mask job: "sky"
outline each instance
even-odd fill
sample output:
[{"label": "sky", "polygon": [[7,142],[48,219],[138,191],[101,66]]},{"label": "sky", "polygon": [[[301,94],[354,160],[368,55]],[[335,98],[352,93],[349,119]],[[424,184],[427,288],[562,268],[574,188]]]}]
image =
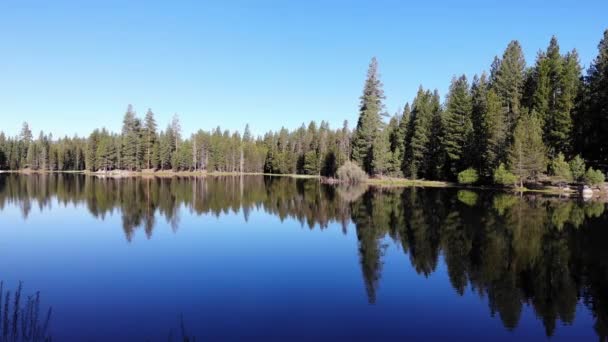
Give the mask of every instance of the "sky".
[{"label": "sky", "polygon": [[370,58],[377,57],[386,96],[386,112],[393,114],[414,97],[419,86],[439,90],[444,97],[453,76],[463,74],[469,77],[488,69],[495,55],[501,55],[510,40],[518,39],[522,45],[528,65],[533,64],[538,50],[546,48],[552,35],[557,35],[562,52],[576,48],[585,69],[597,54],[597,46],[608,23],[608,1],[412,1],[255,1],[51,1],[1,0],[0,5],[0,130],[10,135],[18,135],[23,121],[28,121],[36,135],[41,129],[56,136],[73,135],[85,136],[98,126],[119,132],[127,105],[132,104],[140,117],[152,108],[160,128],[166,127],[174,113],[178,113],[185,135],[202,128],[243,129],[248,122],[255,135],[285,127],[293,129],[310,120],[327,120],[332,127],[340,127],[345,119],[354,125],[357,121],[359,100]]}]

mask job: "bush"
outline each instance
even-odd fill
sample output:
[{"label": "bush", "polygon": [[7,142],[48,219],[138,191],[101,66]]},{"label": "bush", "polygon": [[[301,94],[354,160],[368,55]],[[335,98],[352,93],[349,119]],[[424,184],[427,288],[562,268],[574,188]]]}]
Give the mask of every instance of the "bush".
[{"label": "bush", "polygon": [[570,165],[566,162],[563,154],[559,153],[557,157],[551,161],[550,166],[551,175],[553,176],[556,181],[561,182],[571,182],[573,179],[571,170]]},{"label": "bush", "polygon": [[599,170],[595,170],[590,167],[584,175],[584,182],[589,185],[595,186],[604,183],[605,179],[605,177],[603,173]]},{"label": "bush", "polygon": [[350,161],[346,161],[342,166],[338,168],[336,174],[339,180],[348,183],[357,183],[365,181],[367,179],[367,175],[357,164]]},{"label": "bush", "polygon": [[579,156],[581,155],[578,155],[570,161],[569,164],[572,176],[575,181],[581,181],[583,178],[585,174],[585,168],[586,170],[585,161]]},{"label": "bush", "polygon": [[458,179],[458,183],[463,184],[472,184],[477,182],[479,178],[478,174],[476,170],[471,168],[469,168],[459,173],[457,177]]},{"label": "bush", "polygon": [[497,169],[494,172],[493,178],[495,183],[507,186],[508,185],[515,185],[517,181],[517,176],[513,174],[505,168],[504,164],[502,162]]}]

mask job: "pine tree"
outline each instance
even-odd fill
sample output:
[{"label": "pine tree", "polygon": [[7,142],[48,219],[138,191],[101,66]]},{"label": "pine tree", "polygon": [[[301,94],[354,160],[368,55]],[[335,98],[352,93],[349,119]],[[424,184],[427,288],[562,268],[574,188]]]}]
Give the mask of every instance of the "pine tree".
[{"label": "pine tree", "polygon": [[570,151],[570,142],[573,123],[572,118],[572,111],[579,86],[580,70],[576,50],[564,56],[560,55],[557,39],[553,36],[545,53],[539,53],[535,67],[532,73],[532,84],[533,92],[530,105],[540,116],[544,130],[543,135],[550,156],[553,157],[559,153],[566,153]]},{"label": "pine tree", "polygon": [[407,134],[407,130],[409,126],[409,123],[411,115],[411,110],[409,102],[404,106],[403,112],[400,119],[399,120],[399,129],[396,143],[400,145],[400,149],[403,151],[404,146],[405,142],[405,138]]},{"label": "pine tree", "polygon": [[156,122],[154,118],[154,114],[149,108],[145,117],[144,124],[143,135],[145,154],[145,167],[148,169],[156,168],[158,161],[155,157],[154,152],[154,146],[156,142],[157,138],[157,127]]},{"label": "pine tree", "polygon": [[512,172],[519,177],[520,185],[523,188],[523,182],[528,179],[535,178],[541,173],[545,171],[547,166],[546,152],[546,148],[543,142],[542,133],[541,120],[536,112],[532,111],[530,114],[524,113],[521,115],[513,135],[513,142],[509,151],[509,166]]},{"label": "pine tree", "polygon": [[28,122],[23,122],[21,132],[19,136],[19,147],[18,147],[20,151],[18,160],[20,167],[24,167],[27,162],[27,155],[33,136],[30,128]]},{"label": "pine tree", "polygon": [[487,77],[484,71],[479,78],[476,74],[474,77],[471,88],[471,121],[473,130],[473,134],[471,144],[471,165],[480,175],[488,177],[491,174],[488,169],[486,161],[484,157],[487,147],[487,137],[488,135],[485,129],[485,119],[488,108],[487,95],[488,97],[488,88]]},{"label": "pine tree", "polygon": [[399,176],[401,173],[400,169],[402,164],[402,154],[401,149],[403,145],[403,138],[401,135],[400,126],[400,117],[401,113],[396,113],[390,120],[388,125],[386,129],[388,137],[389,153],[387,164],[387,172],[392,176]]},{"label": "pine tree", "polygon": [[470,166],[466,161],[471,151],[467,148],[472,140],[473,134],[473,128],[471,116],[472,108],[471,96],[469,92],[469,86],[465,75],[452,80],[447,100],[446,113],[444,123],[444,134],[443,145],[445,149],[450,177],[454,179],[459,171],[463,170]]},{"label": "pine tree", "polygon": [[165,132],[161,133],[159,140],[160,141],[159,152],[160,167],[164,170],[172,168],[172,157],[175,150],[175,140],[173,131],[170,125],[166,128]]},{"label": "pine tree", "polygon": [[139,150],[140,144],[137,118],[135,117],[135,113],[131,105],[129,105],[123,119],[122,134],[122,151],[121,157],[122,167],[131,170],[137,170],[139,166],[138,161]]},{"label": "pine tree", "polygon": [[430,109],[431,113],[428,140],[424,155],[424,163],[425,167],[423,170],[422,177],[430,179],[444,179],[446,172],[446,151],[443,143],[445,138],[444,121],[444,114],[440,102],[440,95],[436,89],[430,99]]},{"label": "pine tree", "polygon": [[577,50],[572,50],[563,57],[563,66],[560,85],[561,87],[557,102],[558,112],[562,114],[556,117],[555,132],[552,134],[556,141],[555,150],[567,154],[572,154],[574,147],[574,131],[576,102],[581,90],[582,82],[581,68]]},{"label": "pine tree", "polygon": [[7,140],[5,135],[4,132],[0,132],[0,170],[4,170],[8,168],[8,145]]},{"label": "pine tree", "polygon": [[346,161],[350,160],[351,152],[351,132],[349,128],[349,124],[347,120],[344,120],[342,128],[339,133],[338,144],[338,151],[337,162],[338,166],[343,165]]},{"label": "pine tree", "polygon": [[360,113],[356,129],[353,135],[352,148],[352,159],[356,162],[369,174],[373,174],[372,146],[380,133],[382,124],[383,106],[382,101],[384,98],[384,94],[378,71],[378,64],[375,56],[370,63],[364,88],[361,98]]},{"label": "pine tree", "polygon": [[[85,153],[85,168],[90,171],[95,172],[98,164],[97,161],[97,146],[99,142],[99,130],[97,129],[90,134],[86,144]],[[56,165],[56,162],[51,161],[52,169],[55,169]],[[54,155],[50,156],[54,159]]]},{"label": "pine tree", "polygon": [[487,176],[502,163],[507,161],[507,141],[509,133],[506,127],[507,123],[505,119],[505,113],[502,108],[501,102],[498,96],[492,88],[487,92],[486,99],[486,109],[483,115],[483,124],[484,138],[483,145],[485,146],[483,154],[484,163]]},{"label": "pine tree", "polygon": [[429,140],[432,115],[432,107],[431,103],[432,94],[428,90],[426,91],[420,86],[412,105],[412,111],[405,139],[405,150],[403,170],[405,176],[415,179],[419,177],[419,173],[426,168],[425,159]]},{"label": "pine tree", "polygon": [[492,68],[491,81],[491,86],[498,96],[504,111],[505,127],[509,142],[511,139],[510,134],[513,130],[521,112],[522,104],[523,89],[525,78],[525,61],[521,47],[518,41],[511,41],[508,45],[503,55],[502,59],[494,61]]},{"label": "pine tree", "polygon": [[608,164],[608,30],[606,30],[598,46],[598,54],[589,68],[585,80],[584,89],[576,116],[576,131],[577,151],[593,165]]},{"label": "pine tree", "polygon": [[382,176],[387,172],[389,167],[389,163],[391,159],[391,154],[389,150],[389,138],[387,129],[383,129],[382,131],[377,134],[372,146],[372,159],[372,174]]}]

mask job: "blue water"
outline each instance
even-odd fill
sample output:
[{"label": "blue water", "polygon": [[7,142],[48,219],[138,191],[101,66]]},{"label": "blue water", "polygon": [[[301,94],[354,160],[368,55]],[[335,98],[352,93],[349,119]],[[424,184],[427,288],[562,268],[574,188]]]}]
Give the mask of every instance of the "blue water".
[{"label": "blue water", "polygon": [[[380,249],[380,274],[370,295],[362,265],[359,233],[353,220],[310,223],[289,213],[282,218],[259,202],[245,211],[239,206],[215,212],[196,213],[188,203],[176,203],[171,220],[160,210],[154,210],[153,234],[147,234],[142,224],[127,237],[123,225],[125,214],[119,206],[105,213],[103,218],[92,215],[89,201],[66,201],[51,193],[42,206],[25,190],[27,196],[0,201],[0,274],[5,286],[14,287],[22,280],[25,295],[40,291],[44,309],[52,305],[49,333],[55,341],[166,341],[172,333],[174,340],[181,338],[181,316],[187,334],[202,340],[402,340],[406,338],[461,340],[543,340],[548,338],[543,319],[534,309],[534,304],[524,302],[515,328],[506,327],[498,312],[492,312],[487,295],[480,295],[468,281],[461,296],[450,281],[443,250],[438,248],[435,266],[426,274],[415,267],[411,250],[404,251],[399,240],[384,233],[376,240]],[[576,302],[574,319],[570,324],[559,321],[551,334],[551,340],[598,340],[595,312],[579,298]],[[605,211],[600,217],[587,218],[597,225],[608,222]],[[493,229],[489,227],[460,225],[461,229]],[[608,308],[600,307],[594,310],[604,316]]]}]

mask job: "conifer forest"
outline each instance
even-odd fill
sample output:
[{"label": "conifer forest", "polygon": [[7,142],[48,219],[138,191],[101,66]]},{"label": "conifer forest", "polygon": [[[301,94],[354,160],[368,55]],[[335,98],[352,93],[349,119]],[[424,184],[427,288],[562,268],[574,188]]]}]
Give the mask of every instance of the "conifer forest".
[{"label": "conifer forest", "polygon": [[599,42],[597,56],[586,70],[582,69],[576,50],[561,51],[557,37],[553,37],[544,51],[539,51],[534,61],[526,61],[518,40],[510,41],[502,55],[494,58],[488,69],[470,79],[463,75],[453,76],[447,95],[420,85],[415,98],[406,104],[401,111],[390,116],[383,105],[385,99],[378,60],[374,57],[370,62],[361,97],[357,122],[350,125],[346,120],[341,127],[330,127],[326,121],[311,122],[295,129],[281,128],[255,137],[247,124],[242,132],[224,130],[220,127],[197,131],[189,136],[183,136],[178,115],[164,128],[156,122],[154,112],[149,109],[142,118],[130,104],[124,113],[121,132],[111,132],[103,128],[96,129],[87,136],[57,137],[41,131],[38,135],[26,121],[17,137],[0,133],[0,170],[77,171],[156,170],[317,175],[334,178],[338,168],[349,160],[355,162],[371,177],[402,177],[410,179],[444,180],[465,183],[499,183],[507,185],[547,179],[557,182],[602,182],[608,167],[608,29]]}]

